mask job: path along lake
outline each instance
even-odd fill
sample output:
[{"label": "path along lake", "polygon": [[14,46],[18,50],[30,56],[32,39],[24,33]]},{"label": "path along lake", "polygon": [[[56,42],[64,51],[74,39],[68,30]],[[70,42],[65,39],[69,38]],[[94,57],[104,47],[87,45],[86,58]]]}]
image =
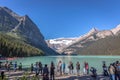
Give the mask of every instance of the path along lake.
[{"label": "path along lake", "polygon": [[[66,63],[66,73],[68,70],[68,65],[70,61],[72,61],[74,65],[74,69],[77,69],[76,68],[76,62],[79,61],[80,63],[80,65],[81,69],[80,67],[81,72],[83,72],[83,68],[84,64],[85,61],[89,63],[89,67],[95,67],[97,69],[97,73],[102,73],[102,67],[103,61],[105,61],[108,67],[109,65],[109,64],[114,62],[118,60],[119,62],[120,60],[120,56],[39,56],[35,57],[31,57],[19,58],[15,60],[11,61],[13,62],[13,65],[16,60],[18,65],[19,65],[20,61],[22,63],[23,67],[30,67],[31,63],[35,64],[37,62],[41,61],[43,65],[45,64],[49,64],[47,65],[49,66],[52,60],[56,66],[59,60],[61,60],[61,61]],[[73,70],[75,71],[77,70]]]}]

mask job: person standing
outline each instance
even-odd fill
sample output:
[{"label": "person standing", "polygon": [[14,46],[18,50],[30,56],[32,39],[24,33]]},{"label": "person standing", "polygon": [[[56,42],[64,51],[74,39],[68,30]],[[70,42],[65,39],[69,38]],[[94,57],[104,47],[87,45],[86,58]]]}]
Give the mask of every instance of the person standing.
[{"label": "person standing", "polygon": [[73,72],[74,67],[72,62],[70,61],[68,66],[69,70],[69,74],[72,74]]},{"label": "person standing", "polygon": [[106,64],[104,62],[103,67],[103,72],[104,76],[108,76],[108,73]]},{"label": "person standing", "polygon": [[109,71],[111,80],[115,80],[115,69],[112,64],[110,64]]},{"label": "person standing", "polygon": [[58,63],[57,69],[58,67],[58,72],[59,72],[61,76],[62,74],[62,62],[60,60]]},{"label": "person standing", "polygon": [[37,61],[35,65],[35,71],[37,77],[39,74],[39,66]]},{"label": "person standing", "polygon": [[83,74],[86,75],[86,73],[85,64],[83,67]]},{"label": "person standing", "polygon": [[54,64],[55,63],[51,62],[50,71],[50,80],[55,80],[54,76],[55,70],[54,72],[55,68]]},{"label": "person standing", "polygon": [[8,63],[7,66],[7,71],[10,71],[10,63]]},{"label": "person standing", "polygon": [[17,62],[15,62],[14,66],[14,70],[16,73],[17,67]]},{"label": "person standing", "polygon": [[62,65],[63,69],[63,74],[65,74],[65,69],[66,65],[64,61]]},{"label": "person standing", "polygon": [[20,63],[19,66],[18,70],[19,68],[19,71],[22,71],[22,63]]},{"label": "person standing", "polygon": [[92,76],[95,80],[97,80],[97,72],[96,68],[92,67],[91,66],[90,70],[92,73],[91,77]]},{"label": "person standing", "polygon": [[116,71],[118,80],[120,80],[120,63],[118,63],[116,67]]},{"label": "person standing", "polygon": [[70,61],[68,66],[69,72],[70,75],[71,73],[71,63]]},{"label": "person standing", "polygon": [[49,80],[49,71],[46,63],[45,66],[43,69],[43,80]]},{"label": "person standing", "polygon": [[89,74],[89,66],[88,62],[86,62],[84,63],[85,67],[86,73]]},{"label": "person standing", "polygon": [[31,73],[33,73],[34,67],[32,62],[31,67]]},{"label": "person standing", "polygon": [[10,70],[13,66],[13,64],[11,60],[10,65]]},{"label": "person standing", "polygon": [[39,73],[42,74],[42,63],[40,61],[38,65],[39,65]]},{"label": "person standing", "polygon": [[71,71],[73,75],[74,66],[72,62],[71,63]]},{"label": "person standing", "polygon": [[8,64],[9,64],[7,60],[5,63],[5,68],[8,72]]},{"label": "person standing", "polygon": [[2,72],[1,70],[1,79],[4,80],[5,75],[3,70]]},{"label": "person standing", "polygon": [[78,62],[76,63],[76,67],[77,75],[81,74],[80,73],[80,63]]}]

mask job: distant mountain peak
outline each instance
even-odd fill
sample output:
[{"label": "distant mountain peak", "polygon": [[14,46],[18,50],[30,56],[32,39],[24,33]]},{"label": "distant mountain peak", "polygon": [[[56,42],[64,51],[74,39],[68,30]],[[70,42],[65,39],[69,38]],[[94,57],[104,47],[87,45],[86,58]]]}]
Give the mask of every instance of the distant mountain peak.
[{"label": "distant mountain peak", "polygon": [[117,27],[110,30],[114,33],[112,34],[117,34],[120,30],[120,24],[118,25],[117,26]]},{"label": "distant mountain peak", "polygon": [[[89,31],[89,32],[82,36],[87,37],[91,35],[95,34],[99,32],[99,30],[94,27]],[[81,41],[81,36],[80,39]]]},{"label": "distant mountain peak", "polygon": [[95,33],[99,31],[97,28],[93,27],[88,33]]},{"label": "distant mountain peak", "polygon": [[20,16],[19,14],[18,16],[18,14],[14,12],[10,9],[6,7],[0,7],[3,9],[14,17],[18,19]]}]

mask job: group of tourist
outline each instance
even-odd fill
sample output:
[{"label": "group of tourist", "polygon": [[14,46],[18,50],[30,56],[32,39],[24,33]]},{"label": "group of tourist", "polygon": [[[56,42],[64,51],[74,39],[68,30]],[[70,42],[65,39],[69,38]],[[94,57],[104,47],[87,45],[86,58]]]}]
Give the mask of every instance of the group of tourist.
[{"label": "group of tourist", "polygon": [[18,68],[19,71],[22,71],[22,63],[18,63],[20,64],[18,66],[17,62],[14,63],[6,61],[4,65],[4,68],[8,71],[10,71],[12,68],[15,72]]},{"label": "group of tourist", "polygon": [[36,62],[35,65],[31,64],[31,72],[32,74],[34,70],[37,77],[40,73],[43,77],[43,80],[49,80],[49,73],[50,75],[50,79],[52,80],[56,79],[54,78],[55,72],[55,66],[53,62],[51,62],[50,69],[49,69],[47,64],[46,63],[44,67],[43,67],[41,62]]},{"label": "group of tourist", "polygon": [[108,68],[108,70],[106,64],[104,62],[103,66],[103,70],[104,76],[110,76],[110,79],[113,80],[120,80],[120,62],[118,61],[115,62],[110,64]]},{"label": "group of tourist", "polygon": [[[68,67],[65,62],[59,61],[56,67],[53,62],[53,60],[48,68],[48,66],[46,63],[44,67],[43,67],[41,62],[36,62],[34,67],[33,63],[32,65],[31,63],[31,72],[32,74],[35,69],[35,72],[36,76],[40,74],[44,75],[43,76],[43,80],[48,80],[49,79],[49,75],[50,75],[50,79],[52,80],[56,79],[54,78],[55,74],[55,73],[60,76],[68,74],[72,75],[70,74],[74,74],[74,70],[76,69],[76,74],[79,75],[80,75],[80,63],[78,62],[77,61],[76,66],[74,66],[72,61],[69,62]],[[83,70],[84,75],[87,74],[89,74],[89,66],[88,62],[84,62],[84,72]],[[69,71],[68,72],[67,74],[66,69],[67,67]]]},{"label": "group of tourist", "polygon": [[[40,73],[43,77],[43,80],[49,80],[50,77],[50,80],[54,80],[55,79],[55,75],[59,75],[60,76],[68,74],[72,75],[70,74],[75,74],[75,69],[76,71],[76,73],[79,77],[81,68],[80,62],[76,62],[76,65],[74,64],[73,63],[71,60],[67,66],[66,63],[61,61],[58,62],[56,67],[56,65],[55,65],[53,61],[52,61],[50,65],[49,66],[46,64],[45,63],[43,67],[43,64],[40,62],[36,62],[35,64],[31,64],[30,70],[31,68],[31,73],[34,73],[34,71],[37,77]],[[116,62],[109,65],[109,67],[107,67],[105,61],[103,63],[102,69],[103,67],[103,75],[106,76],[110,76],[110,80],[120,80],[120,62],[118,61],[116,61]],[[89,68],[89,66],[88,62],[84,62],[83,74],[85,75],[89,74],[89,70],[92,74],[91,76],[95,78],[97,77],[97,69],[94,67]],[[18,66],[17,62],[14,63],[6,61],[4,67],[8,72],[12,67],[14,71],[18,70],[21,71],[22,69],[22,63],[18,63],[20,64]],[[65,69],[68,69],[68,73],[66,72],[67,70]],[[1,76],[3,73],[4,72],[1,72]],[[1,69],[1,65],[0,67]]]}]

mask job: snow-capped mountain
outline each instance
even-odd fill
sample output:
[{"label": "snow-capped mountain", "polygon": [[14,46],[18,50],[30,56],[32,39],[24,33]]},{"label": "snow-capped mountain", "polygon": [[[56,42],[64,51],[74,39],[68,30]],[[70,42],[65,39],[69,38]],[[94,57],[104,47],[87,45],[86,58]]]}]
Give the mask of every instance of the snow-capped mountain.
[{"label": "snow-capped mountain", "polygon": [[114,35],[112,31],[110,30],[101,30],[103,31],[99,31],[96,35],[96,37],[100,38],[98,39],[104,38],[108,36],[113,36]]},{"label": "snow-capped mountain", "polygon": [[57,51],[57,52],[61,52],[62,49],[66,47],[75,42],[76,42],[77,38],[77,37],[73,38],[59,38],[47,40],[46,41],[49,47]]},{"label": "snow-capped mountain", "polygon": [[116,28],[109,30],[99,30],[95,28],[93,28],[87,33],[86,34],[79,37],[71,38],[63,38],[51,39],[46,41],[49,47],[50,47],[58,52],[68,54],[74,54],[76,51],[81,49],[82,48],[86,47],[91,44],[91,43],[96,42],[100,40],[111,36],[112,37],[117,36],[120,32],[120,26],[119,24]]}]

